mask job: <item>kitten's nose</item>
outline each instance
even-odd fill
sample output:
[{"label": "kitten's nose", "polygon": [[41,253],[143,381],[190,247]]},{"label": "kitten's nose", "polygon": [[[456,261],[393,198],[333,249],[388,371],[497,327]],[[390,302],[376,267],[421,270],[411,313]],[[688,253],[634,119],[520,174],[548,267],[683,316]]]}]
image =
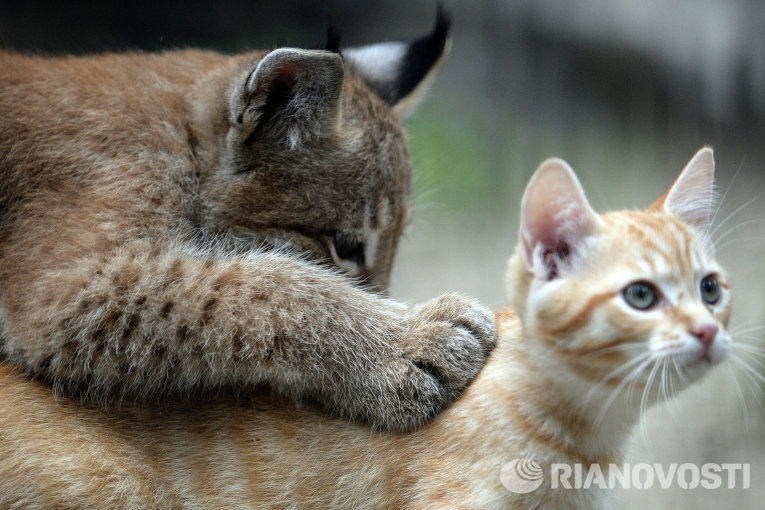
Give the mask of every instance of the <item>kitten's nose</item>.
[{"label": "kitten's nose", "polygon": [[691,332],[702,344],[706,349],[710,346],[714,340],[719,330],[718,325],[710,323],[708,324],[704,324],[697,327]]}]

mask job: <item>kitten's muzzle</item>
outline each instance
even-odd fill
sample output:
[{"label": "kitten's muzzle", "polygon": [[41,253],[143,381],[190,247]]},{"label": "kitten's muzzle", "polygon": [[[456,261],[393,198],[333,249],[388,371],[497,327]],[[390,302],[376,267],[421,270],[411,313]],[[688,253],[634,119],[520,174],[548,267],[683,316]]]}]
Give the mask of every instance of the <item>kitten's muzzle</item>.
[{"label": "kitten's muzzle", "polygon": [[707,324],[703,324],[695,328],[691,333],[696,338],[699,340],[704,348],[704,357],[708,356],[709,349],[717,336],[720,328],[715,324],[709,323]]}]

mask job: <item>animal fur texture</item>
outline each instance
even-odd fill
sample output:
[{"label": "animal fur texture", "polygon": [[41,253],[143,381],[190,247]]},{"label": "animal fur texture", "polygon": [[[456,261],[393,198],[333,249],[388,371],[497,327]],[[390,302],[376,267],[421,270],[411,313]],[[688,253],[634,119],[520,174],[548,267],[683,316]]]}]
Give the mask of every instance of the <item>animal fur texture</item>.
[{"label": "animal fur texture", "polygon": [[474,301],[449,294],[414,308],[384,297],[397,244],[409,216],[412,170],[405,132],[398,121],[435,71],[448,48],[448,20],[441,12],[432,34],[409,42],[384,43],[337,52],[288,48],[230,56],[197,50],[49,58],[0,52],[0,351],[5,359],[63,392],[100,400],[148,400],[268,384],[290,398],[312,397],[342,416],[397,430],[415,427],[447,406],[478,372],[496,337],[491,314]]},{"label": "animal fur texture", "polygon": [[[298,409],[266,395],[222,396],[191,404],[105,409],[82,407],[77,400],[55,399],[45,385],[22,376],[8,363],[0,367],[0,508],[100,508],[491,509],[597,510],[609,507],[608,491],[600,489],[551,489],[548,467],[550,463],[600,465],[607,475],[608,465],[624,462],[625,442],[646,406],[665,399],[697,380],[726,357],[732,342],[725,328],[730,314],[730,296],[723,269],[715,262],[707,235],[714,164],[711,150],[704,148],[691,160],[667,194],[646,210],[596,214],[589,205],[574,174],[562,160],[549,160],[541,165],[524,194],[520,241],[509,266],[511,306],[496,313],[500,339],[481,373],[453,405],[417,430],[407,433],[380,431],[332,417],[309,405]],[[534,459],[546,470],[542,485],[534,491],[519,495],[502,486],[502,467],[518,458]]]}]

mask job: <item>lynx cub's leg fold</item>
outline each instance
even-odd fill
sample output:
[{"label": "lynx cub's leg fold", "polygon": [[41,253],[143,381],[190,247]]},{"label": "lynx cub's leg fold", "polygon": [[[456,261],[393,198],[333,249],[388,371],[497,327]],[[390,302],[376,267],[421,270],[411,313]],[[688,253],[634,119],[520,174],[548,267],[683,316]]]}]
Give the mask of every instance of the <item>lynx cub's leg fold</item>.
[{"label": "lynx cub's leg fold", "polygon": [[491,315],[475,302],[449,295],[413,309],[360,287],[386,291],[396,247],[409,214],[412,168],[400,116],[431,75],[448,47],[448,20],[441,14],[431,35],[406,43],[394,43],[395,53],[349,48],[346,59],[334,52],[285,48],[230,57],[203,51],[46,58],[0,53],[0,274],[0,351],[3,357],[58,388],[108,401],[114,398],[150,399],[169,394],[208,393],[226,387],[242,388],[264,383],[290,397],[313,397],[338,414],[396,430],[415,427],[443,409],[476,376],[496,338]]}]

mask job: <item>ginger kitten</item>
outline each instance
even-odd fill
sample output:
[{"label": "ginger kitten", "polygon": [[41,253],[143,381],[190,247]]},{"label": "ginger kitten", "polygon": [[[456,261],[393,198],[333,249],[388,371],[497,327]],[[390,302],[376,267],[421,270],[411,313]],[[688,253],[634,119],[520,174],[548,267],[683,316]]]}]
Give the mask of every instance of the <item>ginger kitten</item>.
[{"label": "ginger kitten", "polygon": [[[598,489],[552,489],[548,466],[553,463],[607,466],[624,462],[625,444],[644,407],[661,400],[692,383],[727,356],[732,344],[726,329],[730,311],[730,295],[724,272],[715,260],[707,231],[711,211],[714,162],[711,149],[703,148],[692,159],[666,194],[645,211],[622,211],[599,215],[590,208],[577,178],[565,162],[555,159],[544,162],[531,180],[523,198],[520,241],[509,266],[511,307],[497,313],[499,341],[480,375],[451,407],[416,431],[406,434],[371,431],[368,427],[329,417],[316,408],[295,409],[270,398],[223,398],[155,410],[144,408],[101,409],[81,407],[76,401],[55,401],[47,388],[20,376],[10,365],[0,365],[0,507],[142,508],[503,509],[598,509],[609,507],[609,491]],[[532,459],[543,468],[544,477],[538,489],[520,495],[503,486],[500,474],[513,459]]]}]

